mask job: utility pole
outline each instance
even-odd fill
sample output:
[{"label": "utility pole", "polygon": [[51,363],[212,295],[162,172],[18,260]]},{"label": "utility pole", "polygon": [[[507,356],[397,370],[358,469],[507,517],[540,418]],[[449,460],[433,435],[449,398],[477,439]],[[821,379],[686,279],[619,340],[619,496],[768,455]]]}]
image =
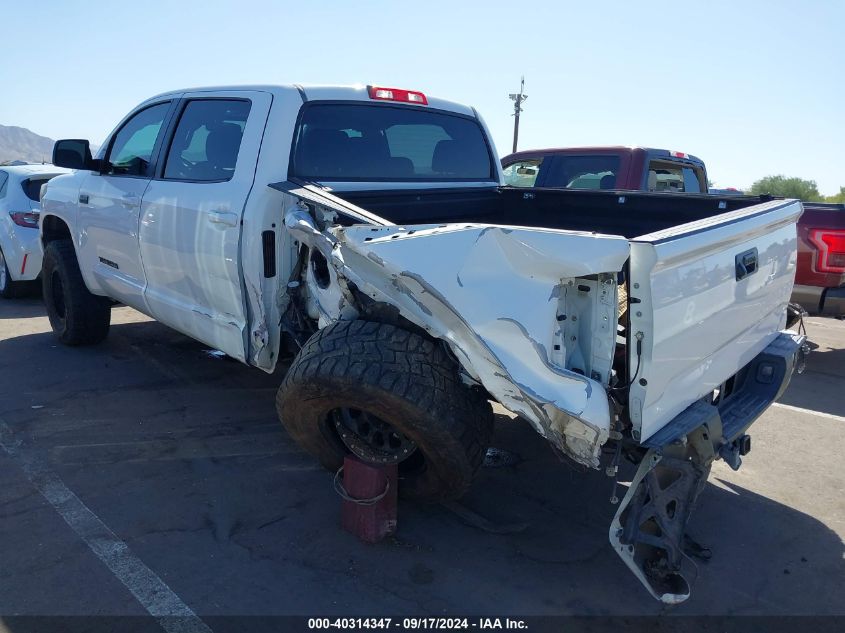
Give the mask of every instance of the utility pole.
[{"label": "utility pole", "polygon": [[522,111],[522,104],[528,97],[524,93],[524,75],[521,79],[520,92],[517,94],[510,94],[509,96],[514,102],[514,115],[515,119],[514,124],[513,147],[512,153],[517,151],[519,123],[520,112]]}]

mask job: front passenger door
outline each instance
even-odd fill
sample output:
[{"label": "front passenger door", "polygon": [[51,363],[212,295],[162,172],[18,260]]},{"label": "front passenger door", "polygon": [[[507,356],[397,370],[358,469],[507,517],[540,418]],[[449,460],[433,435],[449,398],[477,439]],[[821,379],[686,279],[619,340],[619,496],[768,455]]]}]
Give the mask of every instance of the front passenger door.
[{"label": "front passenger door", "polygon": [[111,138],[105,155],[106,167],[101,173],[92,172],[82,182],[79,194],[79,225],[85,229],[80,237],[79,258],[83,270],[90,270],[110,297],[148,313],[143,295],[146,282],[140,255],[138,237],[141,201],[151,179],[166,122],[173,103],[169,100],[145,106],[130,115],[120,126]]}]

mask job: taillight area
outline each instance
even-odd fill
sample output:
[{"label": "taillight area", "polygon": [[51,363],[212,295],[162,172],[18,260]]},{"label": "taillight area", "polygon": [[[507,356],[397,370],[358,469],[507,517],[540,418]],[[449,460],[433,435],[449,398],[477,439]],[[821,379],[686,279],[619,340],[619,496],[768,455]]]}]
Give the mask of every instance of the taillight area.
[{"label": "taillight area", "polygon": [[426,96],[422,92],[393,88],[389,88],[373,86],[368,86],[368,92],[371,99],[393,101],[426,105],[428,104]]},{"label": "taillight area", "polygon": [[810,242],[818,249],[816,263],[817,272],[845,273],[845,230],[817,229],[810,229],[808,237]]},{"label": "taillight area", "polygon": [[24,212],[9,212],[12,220],[18,226],[29,228],[38,228],[40,213],[36,211],[28,211]]}]

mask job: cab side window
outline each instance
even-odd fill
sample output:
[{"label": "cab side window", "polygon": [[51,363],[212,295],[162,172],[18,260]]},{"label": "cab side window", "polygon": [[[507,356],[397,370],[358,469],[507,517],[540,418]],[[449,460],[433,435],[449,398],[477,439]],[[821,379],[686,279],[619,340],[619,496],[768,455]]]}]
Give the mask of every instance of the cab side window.
[{"label": "cab side window", "polygon": [[170,107],[170,102],[165,102],[148,107],[136,114],[124,124],[114,137],[107,158],[109,164],[107,173],[114,175],[143,176],[149,175],[149,169],[152,155],[166,115]]},{"label": "cab side window", "polygon": [[251,104],[248,100],[200,99],[188,102],[181,115],[168,152],[163,177],[167,179],[201,182],[218,182],[230,180],[234,174],[244,129],[249,113]]},{"label": "cab side window", "polygon": [[685,191],[684,186],[684,180],[682,170],[682,166],[678,164],[664,161],[651,161],[649,165],[647,184],[648,191],[681,193]]},{"label": "cab side window", "polygon": [[649,165],[647,191],[660,191],[692,193],[701,193],[706,191],[703,173],[699,170],[682,164],[665,161],[651,161]]},{"label": "cab side window", "polygon": [[0,170],[0,199],[5,198],[7,190],[8,174],[7,172]]}]

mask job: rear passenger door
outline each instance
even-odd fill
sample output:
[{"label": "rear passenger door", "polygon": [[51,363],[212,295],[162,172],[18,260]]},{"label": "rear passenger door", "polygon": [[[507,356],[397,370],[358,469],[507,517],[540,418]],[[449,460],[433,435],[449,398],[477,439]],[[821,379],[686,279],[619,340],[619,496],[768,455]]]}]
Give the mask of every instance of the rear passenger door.
[{"label": "rear passenger door", "polygon": [[156,319],[239,360],[245,360],[245,312],[240,262],[241,221],[245,203],[253,185],[258,155],[271,100],[269,93],[245,91],[227,91],[222,93],[186,93],[179,105],[168,135],[160,166],[142,201],[140,232],[140,249],[147,281],[145,296],[149,308]]}]

